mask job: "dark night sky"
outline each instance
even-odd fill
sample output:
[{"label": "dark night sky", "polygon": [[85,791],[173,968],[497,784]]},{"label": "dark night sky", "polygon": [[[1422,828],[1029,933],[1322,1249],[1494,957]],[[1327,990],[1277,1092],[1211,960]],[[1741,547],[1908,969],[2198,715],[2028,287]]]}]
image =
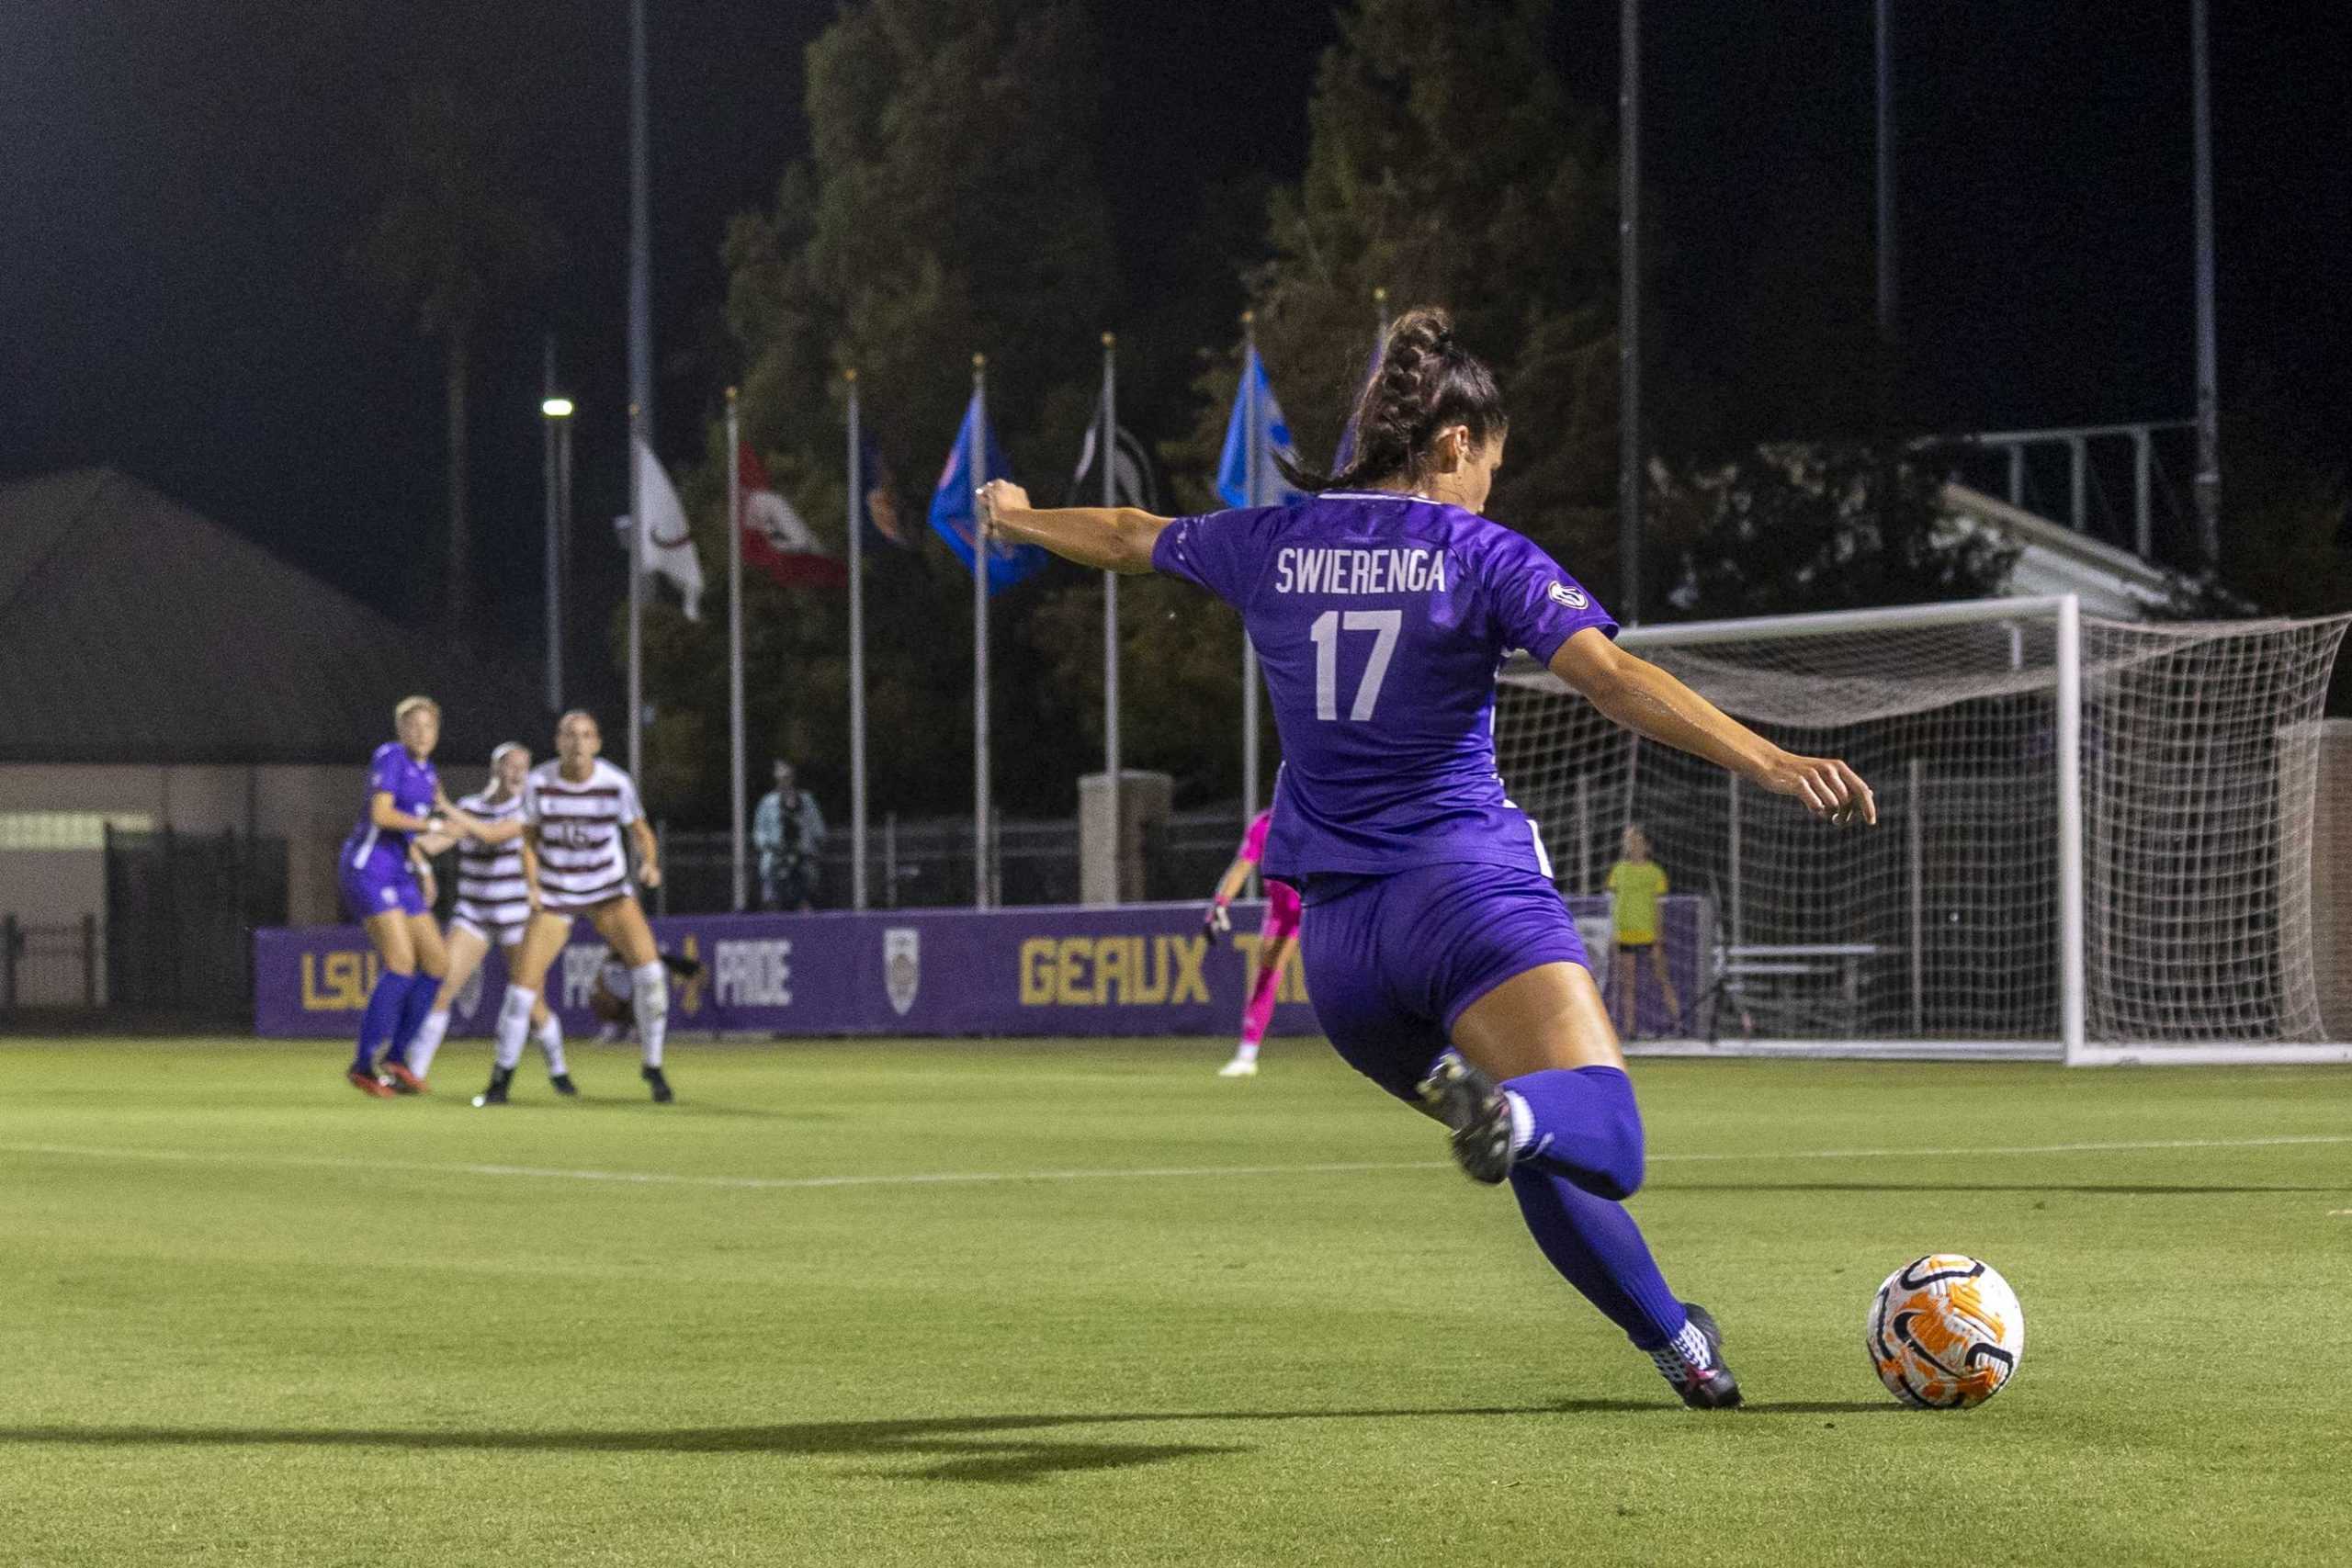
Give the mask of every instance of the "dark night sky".
[{"label": "dark night sky", "polygon": [[[617,510],[626,229],[624,0],[420,6],[413,0],[18,0],[0,18],[0,478],[101,461],[121,468],[403,616],[424,618],[442,485],[438,353],[347,277],[343,254],[366,220],[384,104],[406,82],[444,77],[511,109],[568,248],[561,276],[502,318],[480,346],[474,485],[478,536],[504,557],[490,587],[521,627],[537,615],[539,336],[552,328],[585,412],[580,430],[583,519]],[[2187,2],[1898,1],[1904,314],[1925,423],[1950,428],[2186,415],[2192,404]],[[1656,310],[1704,324],[1730,303],[1734,323],[1683,345],[1686,372],[1718,377],[1770,408],[1803,374],[1802,345],[1773,337],[1771,321],[1868,322],[1871,188],[1870,0],[1773,0],[1750,7],[1649,0],[1645,129]],[[2269,376],[2297,438],[2342,459],[2352,322],[2343,279],[2352,251],[2352,85],[2321,0],[2216,0],[2213,20],[2224,404],[2257,367]],[[800,55],[833,6],[759,0],[652,0],[659,435],[673,455],[696,447],[696,422],[714,406],[719,241],[728,214],[767,201],[783,164],[802,151]],[[1298,172],[1314,58],[1334,34],[1327,6],[1203,0],[1149,7],[1105,1],[1121,246],[1140,258],[1181,244],[1206,181]],[[1614,104],[1615,5],[1566,0],[1555,41],[1573,88],[1596,107]]]}]

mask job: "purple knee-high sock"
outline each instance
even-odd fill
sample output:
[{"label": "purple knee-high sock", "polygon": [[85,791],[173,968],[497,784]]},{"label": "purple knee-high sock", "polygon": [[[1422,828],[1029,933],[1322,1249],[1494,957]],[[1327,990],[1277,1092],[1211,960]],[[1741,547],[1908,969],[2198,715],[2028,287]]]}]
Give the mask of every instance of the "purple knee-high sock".
[{"label": "purple knee-high sock", "polygon": [[436,998],[440,983],[439,978],[420,972],[410,977],[411,984],[401,999],[386,1059],[407,1065],[407,1051]]},{"label": "purple knee-high sock", "polygon": [[1577,1068],[1546,1069],[1506,1080],[1499,1086],[1524,1103],[1532,1133],[1516,1153],[1519,1161],[1564,1177],[1600,1198],[1623,1201],[1639,1189],[1643,1179],[1645,1142],[1640,1113],[1627,1075],[1616,1066],[1593,1066]]},{"label": "purple knee-high sock", "polygon": [[1544,1255],[1564,1278],[1625,1332],[1635,1346],[1646,1351],[1666,1345],[1680,1334],[1688,1319],[1685,1309],[1663,1279],[1634,1219],[1621,1203],[1594,1195],[1562,1176],[1522,1163],[1512,1169],[1510,1181],[1528,1227]]},{"label": "purple knee-high sock", "polygon": [[381,970],[371,990],[360,1025],[356,1050],[351,1070],[372,1075],[378,1053],[394,1037],[414,975],[395,973],[388,968]]}]

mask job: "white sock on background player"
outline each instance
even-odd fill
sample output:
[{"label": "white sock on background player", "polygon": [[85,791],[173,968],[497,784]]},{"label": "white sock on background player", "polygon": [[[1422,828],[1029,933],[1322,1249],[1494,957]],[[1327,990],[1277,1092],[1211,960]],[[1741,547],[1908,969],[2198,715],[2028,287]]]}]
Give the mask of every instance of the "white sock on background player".
[{"label": "white sock on background player", "polygon": [[519,1063],[529,1031],[530,1016],[537,999],[535,992],[510,984],[505,993],[498,1019],[494,1065],[500,1069],[510,1071]]},{"label": "white sock on background player", "polygon": [[408,1048],[407,1062],[411,1071],[420,1077],[428,1077],[433,1060],[445,1037],[451,1020],[451,1013],[446,1010],[435,1010],[426,1015]]},{"label": "white sock on background player", "polygon": [[534,1032],[534,1038],[546,1057],[548,1072],[551,1077],[561,1077],[568,1073],[564,1046],[564,1037],[560,1019],[551,1011],[546,1022]]},{"label": "white sock on background player", "polygon": [[668,1007],[667,972],[663,964],[657,960],[631,970],[633,1010],[641,1042],[644,1066],[658,1068],[662,1066]]}]

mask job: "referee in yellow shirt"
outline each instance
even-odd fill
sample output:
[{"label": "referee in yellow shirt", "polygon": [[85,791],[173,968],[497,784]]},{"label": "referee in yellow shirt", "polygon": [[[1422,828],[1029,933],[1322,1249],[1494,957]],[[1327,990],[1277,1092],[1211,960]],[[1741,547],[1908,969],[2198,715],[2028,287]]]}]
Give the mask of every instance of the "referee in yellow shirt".
[{"label": "referee in yellow shirt", "polygon": [[1680,1005],[1668,974],[1664,945],[1658,942],[1658,902],[1668,887],[1668,877],[1652,857],[1651,845],[1639,826],[1628,825],[1623,833],[1622,858],[1610,868],[1606,886],[1612,898],[1615,976],[1610,998],[1622,1039],[1634,1040],[1637,1032],[1637,958],[1645,951],[1662,992],[1669,1019],[1679,1019]]}]

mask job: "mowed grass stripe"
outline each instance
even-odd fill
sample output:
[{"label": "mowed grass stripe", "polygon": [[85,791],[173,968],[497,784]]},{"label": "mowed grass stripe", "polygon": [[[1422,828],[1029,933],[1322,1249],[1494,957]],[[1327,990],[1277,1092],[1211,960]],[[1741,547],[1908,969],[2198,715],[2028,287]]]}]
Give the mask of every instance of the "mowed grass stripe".
[{"label": "mowed grass stripe", "polygon": [[[375,1174],[390,1172],[756,1190],[1136,1179],[1184,1179],[1342,1175],[1443,1168],[1447,1161],[1367,1161],[1221,1166],[1100,1168],[1071,1169],[763,1177],[571,1168],[487,1163],[446,1163],[6,1142],[0,1154],[103,1160],[179,1162],[233,1167],[338,1169]],[[2352,1135],[2291,1134],[2253,1138],[2132,1140],[2015,1145],[1676,1153],[1649,1156],[1650,1165],[1742,1162],[1863,1160],[2252,1149],[2352,1144]]]}]

